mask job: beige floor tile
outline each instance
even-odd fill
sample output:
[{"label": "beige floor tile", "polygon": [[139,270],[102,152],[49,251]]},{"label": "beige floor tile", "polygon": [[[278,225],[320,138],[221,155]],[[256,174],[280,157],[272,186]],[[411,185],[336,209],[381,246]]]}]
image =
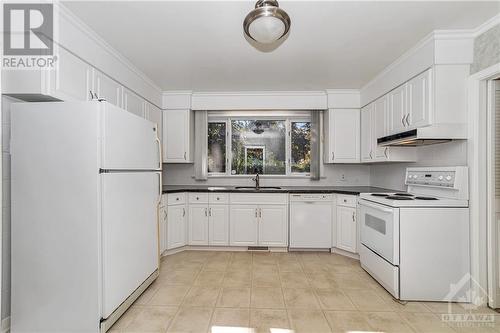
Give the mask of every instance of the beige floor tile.
[{"label": "beige floor tile", "polygon": [[226,330],[225,332],[235,331],[239,333],[252,333],[249,327],[250,317],[249,309],[220,308],[215,308],[210,325],[209,331],[216,333],[218,327],[223,328]]},{"label": "beige floor tile", "polygon": [[278,267],[281,272],[303,272],[302,267],[298,261],[284,261],[282,262],[278,262]]},{"label": "beige floor tile", "polygon": [[315,292],[320,304],[321,308],[325,310],[356,310],[355,306],[347,296],[343,292],[339,290],[321,289],[316,289]]},{"label": "beige floor tile", "polygon": [[194,281],[194,285],[205,286],[221,286],[223,282],[225,273],[220,271],[206,271],[202,270],[199,274],[196,280]]},{"label": "beige floor tile", "polygon": [[340,289],[339,285],[336,282],[332,276],[328,273],[318,273],[314,274],[311,274],[307,275],[308,280],[309,284],[312,288],[319,289]]},{"label": "beige floor tile", "polygon": [[268,252],[269,253],[253,253],[253,263],[268,264],[276,264],[277,262],[277,257]]},{"label": "beige floor tile", "polygon": [[220,295],[217,303],[217,307],[245,308],[250,306],[250,302],[251,290],[250,288],[240,287],[234,288],[223,288]]},{"label": "beige floor tile", "polygon": [[307,273],[318,273],[329,272],[329,265],[325,263],[321,262],[302,262],[301,264],[304,272]]},{"label": "beige floor tile", "polygon": [[438,332],[443,333],[453,332],[454,331],[435,314],[429,313],[399,313],[415,331],[420,333],[434,333]]},{"label": "beige floor tile", "polygon": [[315,295],[312,289],[306,289],[294,288],[292,289],[288,288],[284,288],[283,291],[284,296],[285,304],[287,308],[296,308],[317,309],[321,309]]},{"label": "beige floor tile", "polygon": [[186,285],[164,285],[158,289],[158,290],[149,302],[150,305],[174,305],[179,306],[182,302],[188,291],[189,291],[190,287]]},{"label": "beige floor tile", "polygon": [[264,271],[258,271],[254,270],[252,274],[252,286],[255,287],[280,287],[281,285],[280,278],[278,273],[277,270],[272,272]]},{"label": "beige floor tile", "polygon": [[469,303],[459,303],[437,302],[423,302],[422,304],[430,310],[431,312],[439,314],[452,313],[456,314],[471,313],[497,314],[494,310],[486,307],[477,307]]},{"label": "beige floor tile", "polygon": [[345,293],[351,300],[358,310],[363,311],[393,311],[387,304],[375,291],[369,290],[346,290]]},{"label": "beige floor tile", "polygon": [[174,317],[178,309],[177,307],[158,307],[148,306],[141,309],[141,310],[130,323],[126,327],[122,329],[122,332],[164,332],[167,328],[171,321]]},{"label": "beige floor tile", "polygon": [[342,290],[360,290],[372,289],[375,287],[380,286],[375,282],[370,278],[363,278],[356,274],[342,274],[332,273],[333,279]]},{"label": "beige floor tile", "polygon": [[332,332],[336,333],[359,332],[371,332],[373,331],[370,325],[369,326],[367,315],[364,313],[356,311],[325,311],[325,315],[331,327]]},{"label": "beige floor tile", "polygon": [[265,288],[259,287],[253,287],[251,293],[251,308],[285,308],[285,305],[282,291],[280,287],[270,287],[272,288],[266,287]]},{"label": "beige floor tile", "polygon": [[310,288],[307,277],[304,273],[300,272],[281,272],[280,270],[280,276],[281,284],[283,288]]},{"label": "beige floor tile", "polygon": [[135,318],[142,310],[143,308],[144,307],[132,306],[124,313],[112,327],[112,329],[120,331],[121,330],[127,327]]},{"label": "beige floor tile", "polygon": [[167,332],[172,333],[194,333],[207,332],[212,314],[214,310],[211,308],[189,307],[182,307],[179,311],[169,327]]},{"label": "beige floor tile", "polygon": [[329,325],[322,311],[321,310],[303,309],[289,309],[287,310],[289,317],[290,323],[294,333],[298,333],[305,332],[309,333],[314,332],[316,333],[331,332]]},{"label": "beige floor tile", "polygon": [[[250,328],[254,330],[255,333],[269,333],[273,332],[272,329],[275,331],[280,330],[287,330],[291,328],[288,318],[286,310],[268,309],[250,309]],[[286,332],[280,331],[278,331],[284,333]]]},{"label": "beige floor tile", "polygon": [[227,260],[210,260],[212,261],[208,261],[203,267],[202,271],[217,271],[224,272],[227,268],[229,264],[229,261]]},{"label": "beige floor tile", "polygon": [[199,270],[170,270],[163,273],[158,277],[157,282],[160,284],[179,284],[190,285],[194,282],[198,275]]},{"label": "beige floor tile", "polygon": [[403,320],[398,313],[392,312],[372,312],[366,314],[369,323],[372,328],[377,331],[388,333],[400,333],[413,332],[409,325]]},{"label": "beige floor tile", "polygon": [[228,270],[224,276],[223,285],[225,287],[250,287],[252,283],[252,272],[250,271],[234,271]]},{"label": "beige floor tile", "polygon": [[189,306],[210,307],[215,307],[220,291],[221,287],[211,286],[193,286],[185,298],[183,302],[183,306]]},{"label": "beige floor tile", "polygon": [[150,302],[153,297],[157,292],[160,287],[160,283],[156,281],[148,287],[139,297],[134,303],[134,305],[146,305]]}]

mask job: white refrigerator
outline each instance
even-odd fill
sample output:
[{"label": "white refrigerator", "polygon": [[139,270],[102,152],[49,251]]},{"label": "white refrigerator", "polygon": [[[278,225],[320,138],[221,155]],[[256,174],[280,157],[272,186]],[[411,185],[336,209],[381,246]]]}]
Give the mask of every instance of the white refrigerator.
[{"label": "white refrigerator", "polygon": [[105,102],[92,101],[88,102],[55,102],[14,104],[12,108],[11,156],[12,198],[12,241],[11,332],[94,332],[105,331],[158,275],[159,259],[158,236],[158,205],[161,198],[161,150],[156,124]]}]

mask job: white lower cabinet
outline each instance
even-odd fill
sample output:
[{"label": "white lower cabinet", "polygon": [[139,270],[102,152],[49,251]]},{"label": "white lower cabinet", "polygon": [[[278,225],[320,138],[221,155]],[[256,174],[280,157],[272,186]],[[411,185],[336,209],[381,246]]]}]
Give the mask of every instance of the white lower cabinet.
[{"label": "white lower cabinet", "polygon": [[288,245],[288,228],[287,205],[249,205],[232,205],[230,215],[230,245],[239,246],[265,246],[284,247]]},{"label": "white lower cabinet", "polygon": [[287,246],[287,227],[288,223],[286,206],[278,205],[270,205],[268,206],[260,206],[259,211],[258,240],[259,245],[268,246]]},{"label": "white lower cabinet", "polygon": [[167,214],[168,218],[167,229],[167,249],[171,249],[181,247],[186,245],[186,208],[184,204],[177,205],[171,205],[167,206]]},{"label": "white lower cabinet", "polygon": [[188,245],[208,245],[209,226],[208,207],[207,205],[190,205],[189,208],[188,220],[189,218],[188,227]]},{"label": "white lower cabinet", "polygon": [[229,205],[211,205],[209,208],[209,233],[208,231],[209,239],[209,245],[225,246],[229,245]]},{"label": "white lower cabinet", "polygon": [[258,208],[254,205],[232,205],[230,209],[230,245],[237,246],[256,246],[258,243]]},{"label": "white lower cabinet", "polygon": [[358,234],[357,219],[357,196],[349,195],[338,195],[336,202],[336,242],[335,247],[350,252],[357,253]]}]

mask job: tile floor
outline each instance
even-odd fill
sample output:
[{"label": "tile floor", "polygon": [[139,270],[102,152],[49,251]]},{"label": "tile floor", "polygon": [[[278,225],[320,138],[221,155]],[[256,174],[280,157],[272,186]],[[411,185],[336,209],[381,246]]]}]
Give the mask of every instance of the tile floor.
[{"label": "tile floor", "polygon": [[[375,332],[500,332],[500,316],[488,309],[477,309],[475,313],[488,314],[499,323],[481,327],[459,327],[455,325],[448,325],[441,321],[441,313],[447,313],[447,304],[413,302],[403,305],[398,303],[366,273],[361,268],[358,261],[338,255],[323,253],[265,253],[231,252],[185,251],[162,259],[160,276],[111,329],[112,332],[133,332],[254,333],[263,332],[267,333]],[[466,312],[461,305],[455,304],[453,309],[457,314]]]}]

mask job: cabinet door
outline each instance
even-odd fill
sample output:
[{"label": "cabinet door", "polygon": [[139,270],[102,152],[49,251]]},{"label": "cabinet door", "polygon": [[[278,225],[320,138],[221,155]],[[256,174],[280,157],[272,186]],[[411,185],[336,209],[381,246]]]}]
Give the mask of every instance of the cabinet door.
[{"label": "cabinet door", "polygon": [[163,146],[164,152],[163,157],[165,163],[190,163],[190,142],[189,138],[191,129],[190,118],[190,110],[167,110],[163,112]]},{"label": "cabinet door", "polygon": [[431,125],[432,119],[432,114],[431,116],[432,109],[430,101],[430,86],[431,70],[428,70],[414,78],[407,83],[408,111],[409,115],[408,118],[409,128],[414,128],[423,127]]},{"label": "cabinet door", "polygon": [[163,140],[162,133],[162,110],[154,105],[148,102],[146,102],[146,106],[145,117],[157,125],[157,135],[161,142]]},{"label": "cabinet door", "polygon": [[372,111],[372,123],[373,151],[374,159],[378,161],[383,161],[387,160],[387,153],[388,147],[378,146],[377,139],[383,137],[387,135],[387,118],[388,109],[387,96],[384,96],[375,101],[373,110]]},{"label": "cabinet door", "polygon": [[356,209],[351,207],[337,206],[337,242],[336,246],[341,249],[349,252],[356,253],[357,249],[357,236]]},{"label": "cabinet door", "polygon": [[237,246],[252,246],[257,245],[258,221],[258,210],[257,206],[251,205],[232,205],[230,209],[230,245]]},{"label": "cabinet door", "polygon": [[145,104],[145,100],[142,99],[142,98],[131,91],[125,88],[123,88],[123,107],[124,109],[141,117],[144,117]]},{"label": "cabinet door", "polygon": [[361,109],[361,162],[372,162],[373,156],[373,139],[374,137],[372,131],[372,127],[373,103],[368,105]]},{"label": "cabinet door", "polygon": [[164,206],[160,206],[159,211],[159,238],[160,250],[160,254],[167,250],[167,208]]},{"label": "cabinet door", "polygon": [[406,88],[404,84],[389,93],[390,105],[390,127],[389,125],[390,134],[400,133],[406,130],[406,124],[405,119],[407,115],[406,100]]},{"label": "cabinet door", "polygon": [[324,134],[328,136],[329,148],[330,150],[328,160],[332,163],[360,163],[360,109],[330,109],[328,117],[329,124],[328,129],[329,133]]},{"label": "cabinet door", "polygon": [[51,71],[47,77],[48,81],[48,94],[64,101],[86,101],[92,99],[90,95],[90,91],[92,87],[91,77],[92,73],[91,67],[85,62],[60,46],[59,51],[59,57],[56,63],[56,69]]},{"label": "cabinet door", "polygon": [[258,244],[264,246],[288,246],[287,235],[288,235],[287,228],[288,223],[287,216],[287,210],[285,205],[268,205],[259,207],[259,219]]},{"label": "cabinet door", "polygon": [[180,247],[185,245],[186,241],[185,234],[186,233],[185,220],[186,210],[184,205],[175,205],[171,206],[168,206],[168,210],[167,215],[168,215],[167,226],[167,232],[168,240],[167,245],[168,249]]},{"label": "cabinet door", "polygon": [[209,207],[209,245],[225,246],[229,245],[229,205],[213,205]]},{"label": "cabinet door", "polygon": [[94,69],[94,73],[93,92],[97,95],[99,99],[103,98],[104,99],[111,104],[121,107],[121,86],[120,84],[104,74]]},{"label": "cabinet door", "polygon": [[209,224],[208,211],[208,205],[189,205],[188,224],[188,245],[208,245]]}]

